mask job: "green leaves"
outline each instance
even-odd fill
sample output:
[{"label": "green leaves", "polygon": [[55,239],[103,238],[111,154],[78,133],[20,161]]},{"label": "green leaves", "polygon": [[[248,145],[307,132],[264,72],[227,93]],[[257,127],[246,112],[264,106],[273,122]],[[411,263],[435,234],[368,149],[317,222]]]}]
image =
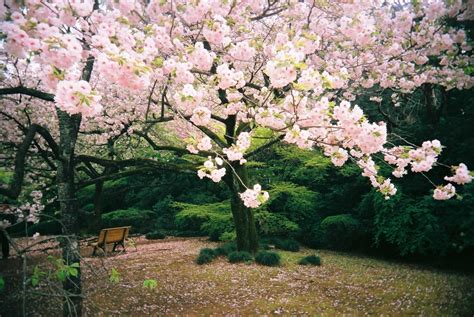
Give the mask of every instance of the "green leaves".
[{"label": "green leaves", "polygon": [[35,266],[33,270],[33,273],[31,279],[31,283],[33,287],[36,287],[38,285],[42,278],[44,278],[47,274],[47,273],[41,270],[39,266]]},{"label": "green leaves", "polygon": [[4,288],[5,284],[5,282],[2,276],[0,274],[0,292],[2,292]]},{"label": "green leaves", "polygon": [[[67,278],[71,276],[73,277],[77,277],[79,273],[80,264],[78,263],[73,263],[70,265],[66,265],[63,259],[61,258],[55,258],[51,256],[48,257],[49,262],[53,264],[55,266],[55,270],[54,274],[55,278],[62,282],[66,281]],[[38,275],[38,283],[41,276],[41,275]]]},{"label": "green leaves", "polygon": [[143,288],[145,288],[151,290],[155,289],[158,285],[158,284],[157,280],[153,279],[145,279],[143,283]]},{"label": "green leaves", "polygon": [[59,281],[64,282],[70,276],[77,277],[78,273],[78,271],[76,268],[69,266],[64,265],[56,271],[56,276]]},{"label": "green leaves", "polygon": [[45,271],[38,265],[33,268],[33,272],[29,281],[33,287],[37,287],[43,280],[57,280],[61,282],[65,282],[69,277],[77,277],[79,274],[80,264],[77,262],[67,266],[62,258],[56,258],[50,255],[47,259],[50,264],[49,270]]},{"label": "green leaves", "polygon": [[119,282],[120,280],[120,273],[114,268],[113,267],[109,276],[109,280],[110,282],[115,284]]}]

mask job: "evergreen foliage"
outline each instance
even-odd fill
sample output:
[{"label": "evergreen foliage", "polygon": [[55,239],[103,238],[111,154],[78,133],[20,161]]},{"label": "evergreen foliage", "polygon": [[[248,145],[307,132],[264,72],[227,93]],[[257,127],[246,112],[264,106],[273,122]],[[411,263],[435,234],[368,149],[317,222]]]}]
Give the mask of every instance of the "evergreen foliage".
[{"label": "evergreen foliage", "polygon": [[161,231],[152,231],[154,232],[150,232],[145,235],[146,239],[151,240],[165,239],[166,237],[166,236],[165,232]]},{"label": "evergreen foliage", "polygon": [[260,251],[255,255],[255,259],[256,263],[267,266],[277,266],[280,264],[280,260],[281,258],[279,254],[275,252],[267,251]]},{"label": "evergreen foliage", "polygon": [[232,252],[236,251],[237,249],[236,244],[232,242],[227,242],[229,243],[225,243],[216,248],[215,251],[216,255],[221,256],[226,256]]},{"label": "evergreen foliage", "polygon": [[244,251],[233,251],[227,255],[228,260],[230,263],[249,262],[253,260],[253,256],[248,252]]},{"label": "evergreen foliage", "polygon": [[155,213],[150,210],[142,210],[135,208],[128,208],[130,209],[118,210],[102,215],[102,226],[105,228],[127,226],[131,226],[133,231],[142,233],[147,232],[151,230],[153,225]]},{"label": "evergreen foliage", "polygon": [[196,260],[196,263],[199,265],[206,264],[212,262],[213,259],[217,256],[216,252],[212,249],[208,248],[204,248],[202,249],[201,249],[199,254]]},{"label": "evergreen foliage", "polygon": [[315,255],[311,255],[301,258],[298,264],[303,265],[307,265],[320,266],[321,264],[321,260],[319,256]]}]

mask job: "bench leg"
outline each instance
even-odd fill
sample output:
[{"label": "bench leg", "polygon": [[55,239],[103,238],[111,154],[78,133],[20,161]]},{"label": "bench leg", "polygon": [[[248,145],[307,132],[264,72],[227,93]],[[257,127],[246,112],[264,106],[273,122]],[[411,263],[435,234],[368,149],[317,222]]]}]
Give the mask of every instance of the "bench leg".
[{"label": "bench leg", "polygon": [[105,244],[104,246],[99,246],[98,245],[94,246],[94,247],[92,255],[95,256],[97,254],[97,250],[100,249],[104,252],[105,256],[106,254],[106,248]]},{"label": "bench leg", "polygon": [[114,246],[112,251],[115,252],[117,247],[120,246],[122,246],[123,251],[126,252],[126,250],[124,242],[118,242],[114,243]]}]

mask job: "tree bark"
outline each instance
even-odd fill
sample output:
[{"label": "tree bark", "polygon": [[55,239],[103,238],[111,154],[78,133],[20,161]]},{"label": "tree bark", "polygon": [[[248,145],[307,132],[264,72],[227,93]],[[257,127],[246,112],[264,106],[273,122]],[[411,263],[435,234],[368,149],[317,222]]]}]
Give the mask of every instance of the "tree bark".
[{"label": "tree bark", "polygon": [[432,84],[423,84],[423,93],[424,97],[427,116],[430,123],[434,125],[437,125],[441,116],[442,106],[443,105],[439,106],[439,101],[436,95],[436,87]]},{"label": "tree bark", "polygon": [[95,232],[96,231],[100,230],[101,226],[102,203],[102,197],[104,181],[98,181],[95,185],[95,189],[93,201],[94,205],[94,214],[90,229]]},{"label": "tree bark", "polygon": [[248,176],[247,167],[237,163],[232,165],[234,170],[228,169],[224,180],[228,186],[231,192],[231,208],[237,236],[237,249],[240,251],[245,251],[255,253],[258,249],[258,240],[253,210],[245,206],[239,195],[242,192],[244,192],[248,183]]},{"label": "tree bark", "polygon": [[8,258],[10,253],[8,252],[10,251],[8,238],[7,237],[2,229],[0,227],[0,237],[2,252],[3,259],[7,259]]},{"label": "tree bark", "polygon": [[[57,165],[58,198],[60,203],[61,217],[63,228],[63,233],[69,237],[63,241],[62,246],[63,252],[62,256],[65,264],[70,265],[74,263],[80,263],[80,253],[77,235],[79,229],[78,218],[78,210],[76,196],[74,170],[74,151],[81,120],[81,115],[70,115],[58,109],[57,114],[59,120],[60,134],[60,158]],[[66,294],[63,306],[63,316],[82,316],[82,300],[81,271],[79,266],[77,276],[69,276],[63,284],[63,288]]]}]

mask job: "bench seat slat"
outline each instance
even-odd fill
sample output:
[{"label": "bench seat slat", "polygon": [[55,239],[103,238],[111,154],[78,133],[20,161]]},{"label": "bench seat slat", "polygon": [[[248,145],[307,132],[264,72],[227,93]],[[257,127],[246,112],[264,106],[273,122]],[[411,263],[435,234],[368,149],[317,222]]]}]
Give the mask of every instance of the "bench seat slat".
[{"label": "bench seat slat", "polygon": [[124,244],[125,239],[128,237],[130,226],[125,227],[105,228],[100,231],[97,243],[94,243],[94,255],[97,248],[102,248],[105,252],[106,245],[109,244],[114,243],[114,250],[117,245],[122,245],[122,247],[125,247]]}]

